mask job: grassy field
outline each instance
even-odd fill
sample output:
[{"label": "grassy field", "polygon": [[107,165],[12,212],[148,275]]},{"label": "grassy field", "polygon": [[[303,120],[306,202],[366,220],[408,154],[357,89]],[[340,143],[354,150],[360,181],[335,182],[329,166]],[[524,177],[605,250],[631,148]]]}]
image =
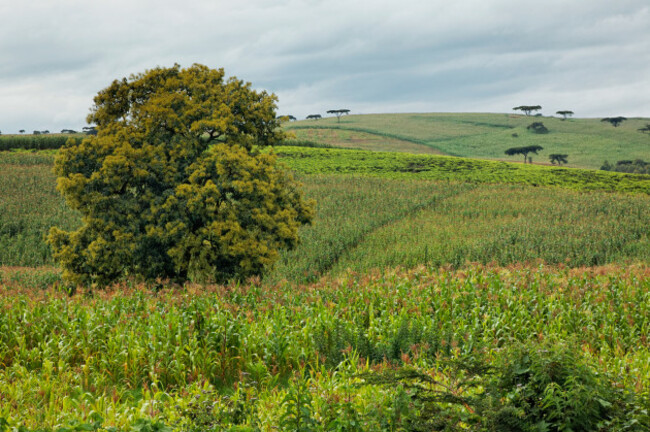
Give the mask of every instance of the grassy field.
[{"label": "grassy field", "polygon": [[81,139],[85,136],[82,134],[51,134],[46,135],[0,135],[0,151],[4,151],[17,149],[28,150],[36,150],[59,149],[70,139]]},{"label": "grassy field", "polygon": [[[373,378],[417,371],[435,381],[434,389],[461,403],[442,403],[437,415],[460,430],[493,418],[473,405],[482,399],[511,408],[531,397],[553,430],[560,430],[590,409],[623,413],[621,419],[606,419],[603,430],[642,431],[650,429],[650,340],[650,176],[535,166],[443,156],[282,146],[275,150],[303,184],[305,195],[318,201],[314,224],[302,228],[300,246],[284,254],[265,279],[227,285],[163,285],[157,292],[128,280],[94,294],[83,288],[70,296],[42,238],[52,224],[73,230],[80,222],[56,191],[52,165],[55,151],[0,152],[0,432],[99,431],[103,432],[308,431],[408,431],[428,409],[404,383],[373,384]],[[340,146],[353,139],[370,149],[403,144],[399,138],[376,139],[377,134],[335,130]],[[534,383],[559,369],[570,378],[543,393],[530,393]],[[458,362],[468,362],[479,369],[457,369]],[[515,373],[518,385],[509,386],[507,372]],[[526,362],[539,359],[541,371]],[[421,144],[409,138],[410,151]],[[504,393],[490,393],[499,384]],[[320,141],[316,134],[303,140]]]},{"label": "grassy field", "polygon": [[52,154],[24,152],[20,153],[0,153],[0,265],[39,266],[52,262],[49,248],[44,242],[43,236],[53,224],[71,229],[80,223],[79,216],[67,208],[59,193],[55,190],[56,180],[52,170],[53,158]]},{"label": "grassy field", "polygon": [[[343,116],[339,124],[335,118],[327,118],[320,120],[304,120],[285,124],[285,129],[292,132],[300,139],[306,139],[345,147],[372,150],[407,151],[414,153],[426,153],[437,152],[448,155],[482,159],[519,160],[505,156],[504,151],[509,148],[540,144],[544,149],[538,156],[532,155],[535,163],[549,164],[548,155],[555,153],[568,154],[568,166],[581,168],[598,169],[606,159],[612,164],[619,160],[650,159],[650,137],[636,130],[650,123],[649,119],[630,119],[616,128],[597,119],[573,119],[563,120],[551,117],[529,117],[513,114],[440,113],[436,114],[384,114]],[[542,121],[550,132],[543,135],[532,133],[526,129],[529,124]]]},{"label": "grassy field", "polygon": [[[446,171],[445,182],[421,180],[423,172],[377,170],[390,153],[372,153],[300,148],[280,148],[284,161],[304,173],[311,172],[295,162],[329,173],[336,172],[339,161],[366,167],[375,176],[359,176],[323,174],[299,174],[307,196],[317,201],[317,216],[312,226],[303,228],[299,248],[285,253],[267,278],[277,281],[285,279],[296,282],[313,281],[328,273],[339,274],[349,268],[356,271],[400,265],[462,266],[470,262],[507,264],[538,261],[575,266],[601,265],[611,263],[648,262],[650,258],[650,196],[646,194],[625,195],[560,188],[544,188],[521,184],[496,184],[459,182],[464,178],[463,171]],[[55,188],[55,178],[51,171],[52,156],[47,154],[5,153],[0,156],[1,175],[0,182],[0,264],[7,266],[35,266],[52,265],[50,252],[43,239],[50,226],[56,225],[71,229],[79,224],[79,216],[67,209]],[[596,175],[619,180],[614,184],[634,189],[650,183],[650,178],[603,172]],[[550,169],[479,161],[478,164],[503,165],[516,170],[537,171]],[[333,153],[340,156],[313,160],[304,156],[306,150],[320,156]],[[480,171],[471,167],[465,171],[478,178]],[[379,177],[393,173],[402,178]],[[569,178],[573,183],[580,177],[574,176]]]},{"label": "grassy field", "polygon": [[[581,270],[515,267],[505,268],[471,267],[461,272],[425,269],[348,274],[313,285],[259,284],[221,286],[192,286],[157,293],[125,284],[89,297],[81,293],[70,298],[53,288],[37,290],[11,283],[0,286],[0,418],[12,426],[24,425],[31,430],[81,430],[164,431],[276,430],[347,431],[408,430],[409,418],[418,417],[418,406],[410,403],[402,387],[361,386],[360,373],[405,367],[429,371],[441,384],[452,388],[456,384],[445,365],[445,358],[479,358],[491,365],[508,359],[509,347],[552,340],[570,341],[577,357],[594,371],[617,381],[618,388],[634,392],[639,400],[625,420],[645,421],[641,410],[650,391],[649,335],[650,327],[650,281],[647,267],[611,267]],[[471,413],[461,405],[457,408],[467,417]],[[459,387],[456,395],[472,392]]]},{"label": "grassy field", "polygon": [[430,155],[418,155],[390,152],[378,152],[300,147],[276,147],[276,152],[289,167],[298,172],[308,174],[349,174],[401,179],[424,180],[459,181],[472,183],[507,184],[519,184],[535,186],[550,186],[584,191],[595,190],[613,192],[624,192],[650,194],[650,175],[630,174],[591,170],[517,164],[473,159]]}]

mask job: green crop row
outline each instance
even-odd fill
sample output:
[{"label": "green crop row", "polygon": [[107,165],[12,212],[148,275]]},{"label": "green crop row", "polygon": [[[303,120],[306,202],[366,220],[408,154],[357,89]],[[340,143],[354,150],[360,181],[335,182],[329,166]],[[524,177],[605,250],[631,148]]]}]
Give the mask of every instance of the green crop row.
[{"label": "green crop row", "polygon": [[58,149],[64,146],[69,139],[75,139],[79,137],[73,136],[61,134],[62,135],[57,134],[55,135],[32,135],[20,136],[16,135],[8,136],[0,136],[0,151],[19,149],[28,150],[43,150]]},{"label": "green crop row", "polygon": [[386,178],[419,179],[468,182],[475,183],[502,183],[560,187],[583,191],[594,190],[650,194],[650,176],[646,175],[627,174],[590,170],[528,165],[432,155],[417,155],[389,152],[373,152],[352,150],[322,149],[295,147],[279,147],[275,150],[285,163],[296,171],[308,174],[354,174],[378,176]]},{"label": "green crop row", "polygon": [[[509,264],[520,262],[542,262],[573,267],[650,261],[650,197],[644,194],[616,194],[592,191],[588,193],[561,188],[545,188],[520,185],[467,183],[417,180],[417,174],[408,173],[409,178],[396,179],[368,176],[299,174],[306,196],[317,201],[317,212],[313,225],[302,228],[300,244],[295,250],[284,252],[273,270],[266,276],[269,280],[314,281],[326,274],[340,274],[349,268],[356,271],[400,265],[409,267],[419,265],[463,267],[470,262]],[[55,188],[55,177],[51,171],[52,157],[38,153],[0,154],[0,265],[31,266],[53,265],[50,250],[42,239],[52,225],[74,230],[80,224],[79,216],[67,208]]]},{"label": "green crop row", "polygon": [[[193,420],[198,428],[177,430],[225,430],[198,427],[201,418],[248,426],[252,430],[272,430],[286,423],[296,405],[303,405],[314,422],[309,430],[349,430],[324,428],[325,419],[337,413],[357,418],[364,430],[405,430],[406,424],[390,426],[391,410],[399,398],[399,389],[358,387],[358,374],[389,367],[413,366],[423,370],[436,370],[442,358],[481,355],[488,359],[509,347],[533,340],[570,341],[577,356],[589,362],[598,372],[616,376],[617,382],[642,396],[650,392],[650,281],[647,267],[612,267],[590,270],[471,267],[462,272],[425,269],[375,272],[362,275],[348,274],[307,286],[256,283],[226,286],[184,286],[155,292],[123,284],[90,296],[81,293],[69,298],[53,287],[45,290],[30,290],[13,283],[0,284],[0,417],[15,426],[56,428],[73,421],[90,422],[99,415],[107,426],[125,428],[143,418],[174,426]],[[445,384],[444,372],[437,376]]]}]

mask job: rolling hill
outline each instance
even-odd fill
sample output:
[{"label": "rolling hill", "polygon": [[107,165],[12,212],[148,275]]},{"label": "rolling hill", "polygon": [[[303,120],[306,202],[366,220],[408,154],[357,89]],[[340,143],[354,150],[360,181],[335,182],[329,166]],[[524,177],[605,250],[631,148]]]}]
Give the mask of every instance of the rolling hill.
[{"label": "rolling hill", "polygon": [[[612,163],[619,160],[650,159],[650,136],[639,132],[650,120],[642,118],[632,118],[615,128],[611,124],[595,119],[563,119],[551,117],[538,117],[510,114],[470,113],[431,113],[427,114],[377,114],[344,116],[338,123],[335,117],[316,120],[304,120],[285,124],[285,129],[295,135],[296,139],[340,147],[370,150],[439,154],[484,159],[522,161],[517,157],[508,157],[503,153],[507,148],[534,145],[540,145],[545,149],[537,155],[533,155],[533,163],[549,164],[548,155],[555,153],[568,154],[568,167],[599,169],[606,160]],[[546,134],[537,134],[528,130],[527,126],[534,122],[542,122],[550,131]]]}]

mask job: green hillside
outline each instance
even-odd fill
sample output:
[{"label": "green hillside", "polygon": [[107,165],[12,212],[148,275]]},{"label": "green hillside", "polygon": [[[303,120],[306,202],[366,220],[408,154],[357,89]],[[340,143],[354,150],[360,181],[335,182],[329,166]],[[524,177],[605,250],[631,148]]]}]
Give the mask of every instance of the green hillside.
[{"label": "green hillside", "polygon": [[[605,160],[612,162],[627,159],[650,159],[650,137],[637,130],[650,122],[650,120],[641,118],[629,119],[616,128],[598,119],[563,119],[551,117],[529,117],[513,114],[467,113],[434,113],[430,114],[383,114],[343,116],[338,123],[336,118],[326,118],[319,120],[304,120],[285,124],[285,129],[295,134],[297,139],[323,143],[335,146],[368,150],[397,151],[415,153],[434,153],[475,158],[520,161],[520,158],[505,156],[504,151],[509,148],[540,144],[545,149],[538,155],[532,155],[534,163],[549,164],[548,155],[555,153],[568,154],[569,167],[599,169]],[[536,134],[526,129],[532,122],[542,122],[549,129],[549,134]]]},{"label": "green hillside", "polygon": [[[419,265],[463,267],[471,262],[505,265],[536,261],[574,266],[587,266],[614,263],[649,262],[650,255],[650,176],[533,166],[438,156],[291,147],[281,147],[276,150],[282,161],[297,173],[307,197],[315,199],[317,212],[314,223],[301,231],[301,243],[294,251],[284,252],[268,278],[277,281],[303,282],[343,273],[348,269],[359,271],[398,265],[409,267]],[[80,222],[79,215],[67,208],[55,187],[56,181],[52,170],[53,156],[43,152],[0,153],[0,266],[54,266],[49,248],[42,239],[52,225],[74,230]],[[635,192],[623,194],[614,191]]]}]

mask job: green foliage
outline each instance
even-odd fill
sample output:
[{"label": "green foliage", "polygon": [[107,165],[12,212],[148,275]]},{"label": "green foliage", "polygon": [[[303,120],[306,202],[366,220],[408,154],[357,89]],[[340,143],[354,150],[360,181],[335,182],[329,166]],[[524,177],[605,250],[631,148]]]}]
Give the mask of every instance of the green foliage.
[{"label": "green foliage", "polygon": [[506,149],[512,146],[512,134],[517,133],[517,146],[540,145],[549,153],[567,153],[571,155],[570,166],[582,168],[599,169],[603,160],[638,159],[648,159],[648,138],[637,131],[649,121],[643,118],[631,118],[616,129],[598,119],[574,119],[566,122],[560,118],[545,117],[543,122],[552,133],[541,135],[527,132],[526,128],[531,122],[529,117],[504,114],[472,113],[433,113],[428,114],[382,114],[350,116],[339,124],[334,118],[325,118],[319,121],[305,120],[283,125],[285,129],[295,133],[298,138],[343,147],[367,150],[402,151],[413,153],[434,153],[473,158],[502,160]]},{"label": "green foliage", "polygon": [[19,149],[28,150],[36,150],[59,149],[65,145],[67,141],[71,139],[75,140],[80,137],[76,135],[71,137],[70,135],[41,135],[19,136],[14,135],[12,136],[4,136],[0,137],[0,151],[5,150]]},{"label": "green foliage", "polygon": [[569,110],[561,110],[563,111],[558,111],[555,113],[563,116],[563,120],[566,120],[568,116],[569,117],[573,116],[574,112]]},{"label": "green foliage", "polygon": [[[503,356],[500,376],[488,387],[487,394],[495,401],[502,401],[503,406],[494,412],[488,414],[497,430],[503,430],[498,427],[506,418],[517,419],[520,426],[515,430],[580,431],[586,432],[606,428],[614,423],[622,424],[629,417],[626,396],[607,375],[595,373],[584,361],[575,350],[566,343],[555,344],[546,342],[538,346],[532,345],[514,346]],[[504,408],[508,409],[509,414],[505,414]]]},{"label": "green foliage", "polygon": [[[650,223],[650,198],[646,194],[626,195],[588,191],[587,187],[642,191],[650,189],[650,183],[641,176],[446,158],[432,159],[411,156],[400,158],[387,153],[331,152],[306,153],[301,149],[295,154],[283,146],[284,160],[302,171],[358,172],[367,176],[333,175],[300,175],[306,196],[318,202],[314,225],[301,228],[301,241],[295,250],[282,252],[272,271],[267,275],[268,280],[313,281],[326,274],[340,274],[349,269],[363,271],[397,265],[409,267],[420,265],[464,267],[468,262],[508,264],[542,260],[546,263],[585,266],[650,260],[650,240],[647,227]],[[80,215],[68,209],[54,187],[54,176],[51,172],[52,155],[2,153],[0,157],[0,195],[7,198],[0,205],[0,261],[3,265],[30,266],[53,265],[52,255],[43,238],[51,226],[66,224],[69,230],[80,227]],[[50,268],[36,272],[25,269],[0,274],[2,283],[38,287],[61,281],[60,270]],[[551,184],[552,179],[556,188],[533,188],[532,184]],[[487,184],[501,181],[519,181],[521,185]],[[419,178],[441,178],[438,182],[424,181]],[[458,183],[453,179],[468,180],[473,183]]]},{"label": "green foliage", "polygon": [[617,161],[615,165],[612,165],[607,161],[601,166],[601,170],[609,171],[630,173],[639,174],[650,174],[650,162],[646,162],[640,159],[632,161],[633,160],[621,160]]},{"label": "green foliage", "polygon": [[627,120],[627,118],[622,116],[617,116],[619,117],[610,117],[604,118],[600,121],[610,123],[613,127],[618,127],[622,122]]},{"label": "green foliage", "polygon": [[306,383],[303,379],[297,384],[290,387],[285,397],[282,401],[285,410],[284,414],[280,417],[280,425],[281,430],[289,430],[297,432],[308,432],[315,431],[316,420],[313,418],[312,407],[313,400],[311,394],[308,390]]},{"label": "green foliage", "polygon": [[[457,395],[475,401],[481,388],[468,385],[474,377],[486,375],[439,363],[441,358],[475,358],[513,378],[526,392],[539,392],[556,358],[565,370],[561,376],[576,376],[576,383],[558,382],[553,395],[582,397],[582,389],[595,389],[600,398],[628,411],[629,421],[647,422],[647,398],[650,394],[650,347],[647,339],[650,329],[650,281],[647,266],[624,266],[579,270],[523,267],[487,268],[474,266],[461,271],[421,268],[409,271],[390,270],[360,274],[349,273],[311,285],[278,284],[166,287],[157,293],[123,284],[106,291],[69,296],[55,288],[34,290],[0,283],[0,416],[12,426],[46,430],[69,424],[93,424],[93,411],[104,419],[102,426],[129,432],[139,419],[171,426],[182,431],[266,429],[289,421],[322,430],[376,430],[403,430],[408,419],[417,414],[406,388],[353,387],[359,373],[405,366],[428,372],[431,378],[448,388],[467,389]],[[497,413],[503,405],[511,406],[515,413],[558,412],[553,406],[531,405],[527,408],[508,380],[484,379],[481,385],[494,395],[494,402],[482,408]],[[634,388],[637,398],[617,405],[600,387],[611,375],[622,389]],[[573,351],[568,356],[563,350],[533,345],[527,350],[517,347],[533,339],[566,340]],[[592,382],[582,378],[584,364],[603,376]],[[516,375],[523,365],[535,371],[534,375]],[[459,415],[458,404],[445,415]]]},{"label": "green foliage", "polygon": [[259,154],[257,148],[277,143],[282,138],[275,115],[275,96],[259,93],[234,77],[224,81],[224,72],[197,65],[183,70],[177,65],[170,68],[160,68],[114,82],[95,97],[95,105],[87,120],[97,125],[97,135],[85,139],[80,143],[72,142],[60,151],[55,161],[58,188],[69,206],[82,214],[82,227],[73,232],[52,227],[48,240],[63,271],[64,278],[75,284],[106,284],[126,276],[134,276],[149,280],[159,278],[207,280],[223,280],[260,274],[276,260],[280,249],[296,246],[298,226],[310,220],[311,206],[305,203],[292,178],[279,167],[273,154]]},{"label": "green foliage", "polygon": [[527,126],[527,129],[530,130],[535,133],[540,134],[545,134],[549,133],[549,131],[544,125],[542,122],[534,122]]},{"label": "green foliage", "polygon": [[[510,156],[517,155],[524,155],[524,161],[525,163],[529,153],[537,154],[538,151],[543,150],[543,147],[538,145],[531,145],[533,146],[516,147],[510,148],[505,151],[505,154]],[[543,132],[536,132],[539,133],[545,133]],[[533,126],[532,124],[529,128]],[[536,130],[538,129],[532,128]]]},{"label": "green foliage", "polygon": [[556,164],[560,165],[564,163],[565,165],[568,161],[567,159],[568,155],[566,154],[549,154],[549,159],[552,164]]},{"label": "green foliage", "polygon": [[543,166],[527,166],[503,162],[487,161],[439,156],[329,149],[321,149],[298,147],[278,147],[277,153],[287,165],[296,171],[307,174],[326,174],[330,173],[363,175],[387,178],[434,180],[475,183],[501,183],[559,187],[583,191],[596,190],[615,192],[632,192],[644,194],[650,193],[650,177],[646,176],[603,172],[603,171],[560,168]]},{"label": "green foliage", "polygon": [[66,229],[76,229],[79,225],[79,213],[69,210],[54,187],[57,180],[52,172],[52,156],[39,153],[12,153],[0,153],[0,265],[23,266],[40,266],[53,264],[50,247],[44,242],[44,237],[54,224]]},{"label": "green foliage", "polygon": [[531,105],[527,106],[525,105],[521,105],[523,106],[514,107],[513,110],[516,111],[518,110],[524,112],[526,116],[528,116],[534,111],[538,111],[542,109],[543,108],[539,105]]},{"label": "green foliage", "polygon": [[636,415],[638,407],[642,407],[645,401],[630,389],[621,387],[615,377],[598,372],[586,362],[576,349],[563,342],[555,343],[546,341],[541,343],[516,344],[498,353],[495,365],[482,354],[461,356],[443,361],[433,373],[410,367],[385,371],[380,374],[367,373],[360,376],[368,385],[403,386],[409,392],[416,409],[409,413],[408,431],[463,431],[526,432],[543,431],[554,432],[565,431],[586,432],[598,430],[647,430],[650,424],[647,414]]},{"label": "green foliage", "polygon": [[348,109],[337,109],[333,110],[328,110],[327,113],[330,114],[334,114],[337,118],[337,122],[340,122],[340,117],[345,114],[345,115],[349,114],[350,110]]}]

